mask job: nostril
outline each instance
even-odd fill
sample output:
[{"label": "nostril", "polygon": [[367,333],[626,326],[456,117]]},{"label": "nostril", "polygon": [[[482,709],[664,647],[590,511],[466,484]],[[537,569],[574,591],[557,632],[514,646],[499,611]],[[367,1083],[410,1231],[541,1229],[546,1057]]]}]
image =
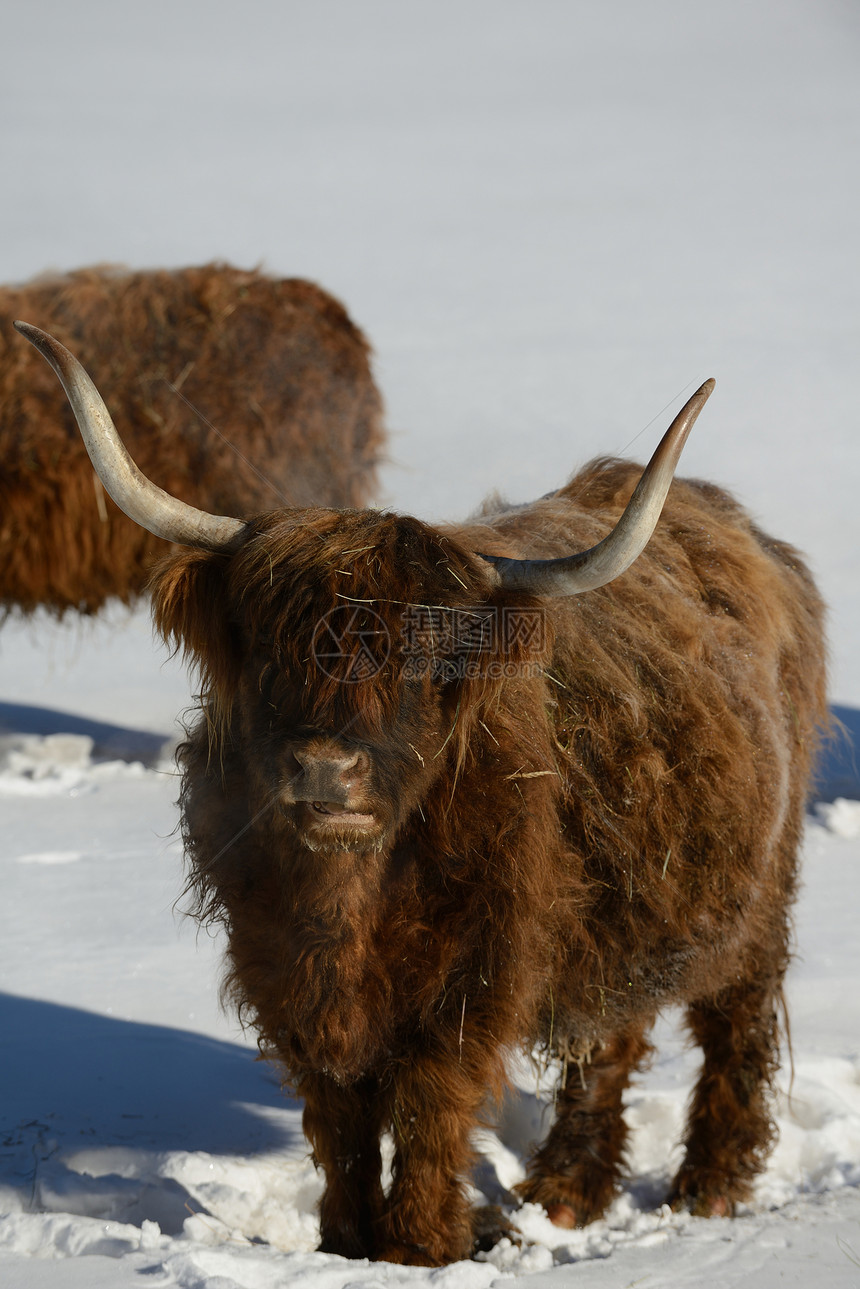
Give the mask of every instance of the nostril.
[{"label": "nostril", "polygon": [[346,773],[358,766],[362,755],[357,751],[352,754],[339,759],[336,763],[341,773]]},{"label": "nostril", "polygon": [[354,780],[365,776],[369,767],[369,758],[363,750],[357,749],[354,753],[343,759],[340,765],[340,773],[345,779]]}]

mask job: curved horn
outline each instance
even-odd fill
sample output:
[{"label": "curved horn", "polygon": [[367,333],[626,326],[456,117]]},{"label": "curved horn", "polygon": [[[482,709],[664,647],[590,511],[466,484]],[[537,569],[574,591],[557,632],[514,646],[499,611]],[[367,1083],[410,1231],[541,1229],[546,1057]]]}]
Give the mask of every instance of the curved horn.
[{"label": "curved horn", "polygon": [[144,476],[131,459],[93,382],[76,358],[53,337],[36,327],[16,320],[13,325],[42,355],[58,375],[71,405],[92,463],[107,492],[128,517],[155,535],[171,542],[214,550],[229,550],[235,546],[245,527],[244,522],[235,518],[211,515],[171,496]]},{"label": "curved horn", "polygon": [[600,542],[588,550],[562,558],[527,560],[480,554],[480,558],[493,565],[500,587],[554,596],[578,594],[605,585],[624,572],[644,549],[657,523],[686,439],[715,384],[712,378],[701,386],[680,411],[655,451],[615,528]]}]

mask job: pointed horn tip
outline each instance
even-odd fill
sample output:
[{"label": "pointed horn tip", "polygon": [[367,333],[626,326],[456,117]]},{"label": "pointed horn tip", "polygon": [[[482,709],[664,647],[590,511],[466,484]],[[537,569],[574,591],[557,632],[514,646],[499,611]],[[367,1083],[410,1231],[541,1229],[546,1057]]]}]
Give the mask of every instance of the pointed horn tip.
[{"label": "pointed horn tip", "polygon": [[51,334],[36,326],[20,320],[13,320],[13,327],[29,341],[56,373],[65,387],[70,374],[79,370],[85,380],[90,381],[73,354],[58,340]]},{"label": "pointed horn tip", "polygon": [[31,335],[39,335],[44,334],[39,329],[28,323],[16,318],[13,322],[13,326],[16,330],[30,340]]},{"label": "pointed horn tip", "polygon": [[16,319],[13,323],[13,327],[32,344],[41,353],[45,356],[63,349],[59,342],[47,332],[32,324]]},{"label": "pointed horn tip", "polygon": [[713,391],[716,383],[715,378],[709,378],[701,385],[694,396],[694,397],[708,398]]}]

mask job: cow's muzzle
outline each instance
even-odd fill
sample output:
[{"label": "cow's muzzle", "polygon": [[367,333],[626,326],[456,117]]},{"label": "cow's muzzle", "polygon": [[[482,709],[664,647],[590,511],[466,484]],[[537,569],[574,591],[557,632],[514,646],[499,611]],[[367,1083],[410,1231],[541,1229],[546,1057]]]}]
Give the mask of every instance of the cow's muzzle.
[{"label": "cow's muzzle", "polygon": [[296,802],[308,802],[325,813],[336,814],[350,810],[362,795],[368,773],[368,758],[363,751],[356,749],[335,750],[330,748],[317,749],[311,746],[292,750],[296,768],[289,785],[289,796]]}]

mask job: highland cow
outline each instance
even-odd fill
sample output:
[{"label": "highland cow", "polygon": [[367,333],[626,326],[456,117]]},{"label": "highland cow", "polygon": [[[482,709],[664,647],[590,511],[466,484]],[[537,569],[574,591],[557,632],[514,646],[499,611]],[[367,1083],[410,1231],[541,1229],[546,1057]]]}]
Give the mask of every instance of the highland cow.
[{"label": "highland cow", "polygon": [[[229,992],[304,1101],[304,1128],[326,1182],[319,1209],[323,1251],[430,1266],[461,1258],[502,1228],[466,1202],[471,1133],[488,1100],[504,1087],[506,1054],[518,1044],[560,1059],[555,1121],[517,1190],[562,1226],[587,1223],[605,1211],[620,1180],[625,1144],[622,1092],[649,1052],[648,1032],[660,1008],[679,1004],[704,1055],[670,1201],[705,1216],[728,1215],[748,1195],[774,1135],[768,1098],[778,1061],[778,1025],[804,805],[819,730],[826,720],[821,601],[796,551],[764,534],[723,490],[700,482],[670,482],[685,438],[712,387],[708,381],[679,414],[645,471],[619,460],[599,460],[532,506],[490,506],[467,524],[436,527],[388,512],[283,509],[243,522],[202,514],[161,494],[135,472],[95,391],[72,356],[34,328],[24,329],[62,378],[106,487],[137,521],[188,546],[161,564],[152,583],[156,625],[196,663],[203,679],[202,713],[181,751],[183,828],[197,913],[227,928]],[[390,1179],[383,1181],[379,1139],[393,1139]]]},{"label": "highland cow", "polygon": [[243,516],[278,506],[365,505],[375,488],[375,467],[382,448],[381,403],[370,371],[368,344],[338,302],[312,283],[214,264],[174,271],[131,272],[105,266],[0,290],[0,613],[9,609],[97,612],[110,596],[128,602],[142,591],[152,562],[166,547],[116,509],[94,474],[61,390],[35,354],[12,334],[11,319],[22,314],[49,328],[81,353],[114,407],[121,409],[130,449],[148,476],[176,496],[211,511]]}]

